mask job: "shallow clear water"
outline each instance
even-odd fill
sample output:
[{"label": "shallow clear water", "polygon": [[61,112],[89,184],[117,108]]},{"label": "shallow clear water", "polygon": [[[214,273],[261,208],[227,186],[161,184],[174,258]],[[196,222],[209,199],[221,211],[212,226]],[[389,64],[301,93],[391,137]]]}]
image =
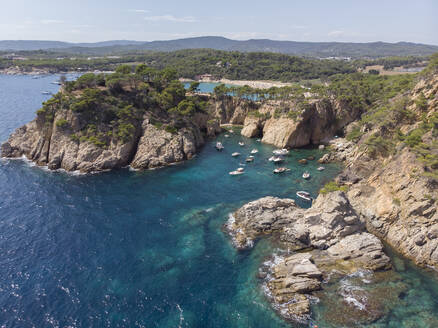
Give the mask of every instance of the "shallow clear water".
[{"label": "shallow clear water", "polygon": [[[313,161],[306,166],[297,165],[297,159],[311,155],[321,156],[318,150],[293,151],[286,164],[292,171],[281,176],[272,174],[273,164],[267,161],[273,148],[232,134],[230,138],[219,137],[226,149],[221,153],[214,149],[215,140],[209,141],[197,157],[185,163],[162,169],[144,172],[119,171],[85,176],[75,176],[42,170],[19,160],[0,160],[0,327],[261,327],[272,328],[298,326],[280,320],[265,299],[256,275],[258,267],[272,253],[272,246],[264,239],[251,252],[237,252],[222,229],[229,213],[248,201],[267,195],[295,198],[296,190],[309,190],[314,197],[321,185],[337,174],[339,167],[329,164],[324,172],[316,171],[317,163]],[[0,76],[0,141],[4,141],[14,129],[32,119],[35,111],[46,97],[40,91],[56,91],[57,86],[49,84],[56,79],[52,76],[35,79],[24,76]],[[391,313],[379,327],[418,327],[405,324],[403,320],[411,320],[424,309],[433,316],[437,313],[437,283],[431,276],[404,264],[404,271],[400,271],[401,281],[409,287],[402,303],[395,302]],[[231,158],[231,152],[238,151],[246,155],[253,148],[260,149],[254,162],[247,164],[245,175],[232,177],[227,173],[237,168],[245,157]],[[315,309],[318,320],[326,309],[321,302]],[[305,169],[313,175],[311,180],[305,181],[300,177]],[[242,148],[236,144],[241,139],[248,145]]]}]

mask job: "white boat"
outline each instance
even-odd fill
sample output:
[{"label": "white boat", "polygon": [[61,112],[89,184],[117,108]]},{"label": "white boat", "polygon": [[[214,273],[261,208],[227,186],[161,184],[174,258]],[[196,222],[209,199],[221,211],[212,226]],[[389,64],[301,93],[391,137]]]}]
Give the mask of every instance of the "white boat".
[{"label": "white boat", "polygon": [[261,139],[256,139],[257,142],[261,142]]},{"label": "white boat", "polygon": [[229,172],[229,175],[239,175],[244,174],[244,171],[242,170],[238,170],[240,169],[233,171]]},{"label": "white boat", "polygon": [[234,132],[231,128],[229,131],[230,133],[234,133]]},{"label": "white boat", "polygon": [[255,154],[259,152],[258,151],[257,149],[252,149],[251,152],[251,154]]},{"label": "white boat", "polygon": [[234,154],[233,152],[231,156],[234,157],[240,156],[240,153],[236,152],[234,152]]},{"label": "white boat", "polygon": [[218,151],[222,151],[224,148],[224,147],[221,142],[217,142],[215,147]]},{"label": "white boat", "polygon": [[317,170],[320,171],[322,171],[326,169],[322,166],[320,167],[318,167]]},{"label": "white boat", "polygon": [[61,85],[61,82],[57,81],[53,81],[55,82],[51,82],[51,84],[60,85]]},{"label": "white boat", "polygon": [[229,135],[227,134],[226,133],[224,137],[229,138]]},{"label": "white boat", "polygon": [[283,167],[279,167],[281,168],[277,168],[273,170],[273,174],[274,173],[276,174],[290,171],[290,169]]},{"label": "white boat", "polygon": [[243,147],[245,144],[242,142],[237,143],[239,144],[239,146]]},{"label": "white boat", "polygon": [[243,172],[244,170],[244,168],[240,167],[236,170],[239,172]]},{"label": "white boat", "polygon": [[247,157],[245,161],[248,162],[253,162],[254,160],[254,158],[252,157]]},{"label": "white boat", "polygon": [[267,160],[271,162],[274,161],[274,160],[276,157],[277,156],[272,156]]},{"label": "white boat", "polygon": [[299,197],[307,201],[311,201],[312,199],[309,193],[305,191],[299,191],[295,194]]},{"label": "white boat", "polygon": [[310,173],[306,172],[304,173],[303,173],[302,177],[305,179],[309,179],[310,177]]},{"label": "white boat", "polygon": [[284,161],[284,159],[280,157],[275,157],[273,160],[274,163],[279,163]]},{"label": "white boat", "polygon": [[43,95],[51,95],[51,92],[47,91],[42,92]]},{"label": "white boat", "polygon": [[289,151],[288,150],[284,148],[285,149],[277,149],[273,151],[273,154],[276,155],[284,156],[289,154]]}]

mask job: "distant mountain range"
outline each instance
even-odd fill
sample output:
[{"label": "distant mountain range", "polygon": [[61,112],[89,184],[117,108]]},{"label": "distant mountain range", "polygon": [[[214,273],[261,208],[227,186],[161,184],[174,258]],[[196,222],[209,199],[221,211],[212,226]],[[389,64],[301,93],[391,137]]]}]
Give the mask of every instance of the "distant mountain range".
[{"label": "distant mountain range", "polygon": [[266,39],[254,39],[242,41],[228,39],[223,37],[207,36],[164,41],[154,41],[150,42],[121,40],[108,41],[93,43],[73,43],[54,41],[10,40],[0,41],[0,51],[23,51],[46,50],[75,54],[101,55],[130,53],[142,51],[172,51],[186,49],[208,48],[227,51],[254,52],[269,52],[318,57],[351,57],[355,58],[366,57],[407,56],[423,56],[438,52],[438,46],[406,42],[391,43],[381,42],[361,43],[327,42],[312,42],[278,41]]}]

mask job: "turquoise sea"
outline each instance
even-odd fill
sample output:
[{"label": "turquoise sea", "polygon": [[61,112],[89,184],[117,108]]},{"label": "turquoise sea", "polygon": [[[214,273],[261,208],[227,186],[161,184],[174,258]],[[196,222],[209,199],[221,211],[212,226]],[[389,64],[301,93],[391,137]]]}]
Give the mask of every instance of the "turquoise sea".
[{"label": "turquoise sea", "polygon": [[[315,160],[303,167],[296,160],[310,155],[321,156],[321,151],[311,149],[293,151],[286,164],[292,171],[280,176],[271,173],[274,165],[266,160],[274,148],[235,134],[218,136],[226,148],[222,153],[214,150],[215,140],[210,140],[193,160],[166,168],[142,172],[133,172],[126,169],[100,174],[76,176],[35,167],[21,160],[0,160],[0,327],[222,327],[252,327],[275,328],[300,326],[280,319],[265,299],[257,273],[259,267],[275,250],[268,240],[259,241],[252,251],[236,252],[222,228],[229,214],[246,202],[268,195],[295,198],[296,190],[308,190],[315,196],[321,185],[334,177],[341,169],[335,165],[327,165],[325,171],[318,172]],[[438,311],[438,283],[433,275],[415,268],[406,261],[393,254],[398,272],[374,284],[395,293],[384,316],[368,327],[432,327],[430,323],[436,322]],[[58,77],[47,76],[36,79],[26,76],[0,76],[0,141],[4,142],[12,131],[33,118],[42,101],[48,98],[42,91],[56,92],[58,86],[51,84]],[[335,327],[325,319],[340,309],[332,306],[335,301],[342,305],[343,298],[336,286],[328,286],[329,295],[313,306],[319,327]],[[245,175],[230,177],[227,172],[236,169],[253,147],[259,150],[254,162],[245,165]],[[305,181],[300,177],[305,169],[312,174],[312,179]],[[230,157],[235,150],[243,153],[239,159]],[[238,147],[239,140],[245,141],[245,147]],[[297,200],[302,207],[309,205]],[[348,326],[358,326],[348,321]]]}]

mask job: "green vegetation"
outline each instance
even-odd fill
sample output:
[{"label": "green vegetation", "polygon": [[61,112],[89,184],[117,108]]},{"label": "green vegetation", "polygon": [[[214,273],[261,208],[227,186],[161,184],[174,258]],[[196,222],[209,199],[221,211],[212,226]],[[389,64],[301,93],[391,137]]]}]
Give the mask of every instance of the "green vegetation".
[{"label": "green vegetation", "polygon": [[322,189],[320,189],[320,193],[323,194],[327,194],[331,192],[338,191],[348,192],[348,187],[344,185],[340,185],[336,182],[335,181],[331,181],[327,183],[326,183]]},{"label": "green vegetation", "polygon": [[69,124],[67,120],[63,119],[60,119],[56,121],[56,126],[60,128],[64,128],[68,126]]},{"label": "green vegetation", "polygon": [[[56,112],[69,109],[75,114],[79,122],[80,130],[71,135],[73,141],[90,142],[100,147],[107,147],[110,141],[116,139],[123,143],[127,143],[137,136],[146,111],[152,119],[154,125],[160,129],[166,121],[165,130],[171,133],[176,133],[180,127],[185,125],[185,120],[198,112],[204,112],[207,104],[198,96],[186,96],[186,91],[183,86],[176,78],[176,71],[167,69],[161,71],[142,65],[137,66],[134,74],[131,65],[122,65],[112,74],[103,75],[85,74],[75,81],[66,83],[63,90],[44,103],[42,108],[37,111],[38,116],[49,126],[53,123]],[[57,127],[64,128],[68,126],[68,122],[63,118],[55,122]]]},{"label": "green vegetation", "polygon": [[331,60],[307,59],[300,57],[275,53],[259,52],[233,52],[208,49],[191,49],[168,52],[146,52],[94,58],[80,55],[66,55],[59,57],[60,53],[51,53],[46,51],[23,53],[28,59],[23,61],[5,60],[0,61],[0,67],[20,66],[24,71],[30,71],[34,68],[41,69],[46,69],[52,72],[108,70],[113,70],[117,69],[117,73],[125,75],[130,72],[135,64],[144,63],[147,67],[162,70],[166,68],[171,68],[175,70],[178,77],[193,78],[202,74],[211,74],[216,77],[221,78],[248,80],[267,80],[298,81],[304,79],[324,78],[333,75],[354,72],[356,68],[351,64],[343,61]]},{"label": "green vegetation", "polygon": [[405,67],[403,68],[415,67],[422,64],[423,62],[428,60],[428,57],[424,56],[403,56],[405,57],[397,56],[390,56],[392,57],[387,57],[370,60],[358,60],[354,63],[359,67],[364,68],[367,66],[382,65],[385,70],[390,70],[396,67]]}]

